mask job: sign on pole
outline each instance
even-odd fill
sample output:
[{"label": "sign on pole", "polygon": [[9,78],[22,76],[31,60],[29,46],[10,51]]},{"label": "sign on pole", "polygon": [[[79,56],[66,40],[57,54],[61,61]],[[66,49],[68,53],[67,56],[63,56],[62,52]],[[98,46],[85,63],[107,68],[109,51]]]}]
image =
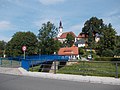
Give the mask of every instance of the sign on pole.
[{"label": "sign on pole", "polygon": [[24,51],[26,51],[26,46],[23,46],[22,49]]},{"label": "sign on pole", "polygon": [[22,49],[24,53],[24,60],[25,58],[25,52],[27,48],[26,46],[22,46]]}]

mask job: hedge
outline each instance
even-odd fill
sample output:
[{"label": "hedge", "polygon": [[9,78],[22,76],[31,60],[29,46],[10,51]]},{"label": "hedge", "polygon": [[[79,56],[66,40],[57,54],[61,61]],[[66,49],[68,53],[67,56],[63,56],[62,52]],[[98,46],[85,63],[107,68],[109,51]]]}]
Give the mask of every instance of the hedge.
[{"label": "hedge", "polygon": [[95,61],[120,61],[120,58],[108,57],[101,57],[97,58],[94,58]]}]

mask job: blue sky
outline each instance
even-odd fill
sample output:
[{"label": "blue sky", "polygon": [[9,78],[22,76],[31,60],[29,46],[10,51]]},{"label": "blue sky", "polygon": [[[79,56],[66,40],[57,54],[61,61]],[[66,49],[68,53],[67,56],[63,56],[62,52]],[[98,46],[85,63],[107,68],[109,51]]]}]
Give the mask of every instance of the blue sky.
[{"label": "blue sky", "polygon": [[113,27],[113,29],[114,27],[119,35],[120,35],[120,0],[0,0],[0,40],[2,40],[9,41],[16,32],[21,31],[30,31],[38,35],[39,32],[38,31],[41,27],[42,23],[47,23],[45,22],[50,21],[55,24],[56,27],[60,26],[59,25],[60,20],[62,21],[63,25],[63,32],[72,31],[77,35],[81,32],[83,26],[86,20],[88,20],[93,16],[95,16],[100,19],[104,19],[103,20],[105,24],[111,23]]}]

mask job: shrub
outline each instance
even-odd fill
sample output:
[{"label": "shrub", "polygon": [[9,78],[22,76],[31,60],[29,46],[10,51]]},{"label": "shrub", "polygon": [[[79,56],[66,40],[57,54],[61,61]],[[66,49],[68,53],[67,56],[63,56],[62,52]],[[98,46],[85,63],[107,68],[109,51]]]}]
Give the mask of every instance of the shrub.
[{"label": "shrub", "polygon": [[102,55],[102,56],[109,57],[113,57],[114,56],[114,52],[112,50],[108,49],[107,50],[103,50]]},{"label": "shrub", "polygon": [[96,58],[93,60],[98,61],[120,61],[120,58],[108,57],[98,57],[100,58]]}]

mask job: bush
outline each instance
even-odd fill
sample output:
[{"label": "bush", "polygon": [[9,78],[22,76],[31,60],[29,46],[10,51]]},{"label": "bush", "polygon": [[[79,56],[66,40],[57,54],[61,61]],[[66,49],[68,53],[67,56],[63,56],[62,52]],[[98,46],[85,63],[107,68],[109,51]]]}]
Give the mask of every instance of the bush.
[{"label": "bush", "polygon": [[102,56],[109,57],[113,57],[114,56],[114,52],[112,50],[108,49],[107,50],[103,50],[102,55]]},{"label": "bush", "polygon": [[98,61],[120,61],[120,58],[108,57],[98,57],[100,58],[96,58],[93,60]]}]

